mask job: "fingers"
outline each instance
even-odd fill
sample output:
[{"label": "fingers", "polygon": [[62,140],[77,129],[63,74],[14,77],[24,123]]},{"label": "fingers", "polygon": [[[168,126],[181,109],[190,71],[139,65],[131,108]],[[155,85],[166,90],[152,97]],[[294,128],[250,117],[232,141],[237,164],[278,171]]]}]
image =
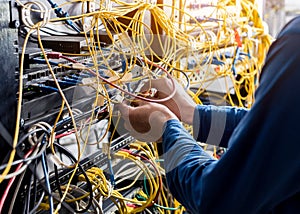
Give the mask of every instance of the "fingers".
[{"label": "fingers", "polygon": [[175,115],[166,107],[163,105],[155,103],[151,103],[143,101],[138,101],[136,106],[134,107],[127,105],[124,103],[117,104],[117,110],[119,110],[124,121],[124,128],[129,132],[131,136],[135,137],[137,139],[149,142],[154,141],[160,139],[162,135],[165,122],[171,119],[177,119]]},{"label": "fingers", "polygon": [[130,104],[135,104],[132,106],[128,105],[124,103],[120,103],[115,105],[115,109],[120,111],[122,117],[125,118],[129,118],[130,115],[135,108],[141,106],[146,105],[149,103],[146,101],[139,100],[135,100]]},{"label": "fingers", "polygon": [[131,131],[132,129],[132,127],[130,123],[130,115],[133,107],[130,106],[124,103],[120,103],[115,105],[115,109],[119,111],[121,115],[121,117],[124,121],[123,125],[124,127],[127,131]]},{"label": "fingers", "polygon": [[115,105],[115,109],[120,111],[121,115],[124,119],[128,119],[129,117],[130,112],[132,107],[128,105],[127,105],[124,103],[120,103]]},{"label": "fingers", "polygon": [[136,107],[143,106],[143,105],[147,105],[149,102],[137,99],[136,98],[133,102],[135,108]]},{"label": "fingers", "polygon": [[170,79],[169,81],[167,78],[159,78],[161,79],[156,79],[150,80],[146,82],[145,82],[140,91],[143,92],[147,91],[152,88],[156,88],[159,92],[160,91],[169,87],[165,87],[170,84],[169,83]]}]

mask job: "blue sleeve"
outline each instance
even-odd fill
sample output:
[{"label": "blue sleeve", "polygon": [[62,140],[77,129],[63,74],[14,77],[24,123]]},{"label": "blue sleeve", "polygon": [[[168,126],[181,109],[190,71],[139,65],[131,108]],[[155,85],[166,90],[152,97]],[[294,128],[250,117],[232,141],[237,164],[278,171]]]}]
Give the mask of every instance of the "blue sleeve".
[{"label": "blue sleeve", "polygon": [[202,105],[198,105],[195,110],[194,114],[193,125],[193,134],[196,141],[206,143],[211,145],[215,145],[226,148],[228,147],[228,141],[236,127],[249,110],[245,108],[241,108],[226,106],[222,106]]},{"label": "blue sleeve", "polygon": [[[254,143],[255,141],[240,140],[240,143],[234,143],[224,156],[219,160],[212,159],[185,130],[177,120],[172,120],[167,122],[166,128],[163,137],[163,144],[166,175],[168,187],[173,196],[186,208],[188,212],[196,214],[203,213],[217,214],[218,213],[242,214],[265,213],[297,213],[300,209],[299,201],[300,179],[300,160],[297,156],[300,148],[299,143],[296,150],[292,150],[288,147],[282,147],[282,145],[263,144],[262,142]],[[283,205],[284,212],[272,210]],[[290,201],[285,202],[286,198]]]},{"label": "blue sleeve", "polygon": [[197,214],[202,213],[216,214],[223,213],[237,214],[270,213],[274,214],[285,213],[300,213],[300,158],[299,154],[300,148],[300,137],[299,132],[300,110],[299,112],[300,101],[299,97],[300,91],[299,83],[300,79],[300,16],[289,24],[270,48],[262,73],[260,84],[256,94],[255,102],[251,109],[237,125],[228,141],[229,149],[220,160],[214,160],[207,155],[196,142],[184,129],[178,121],[172,120],[167,122],[163,137],[163,144],[167,182],[170,190],[174,197],[186,207],[189,212]]},{"label": "blue sleeve", "polygon": [[207,213],[198,211],[202,209],[201,207],[205,201],[201,198],[205,195],[202,192],[203,180],[207,166],[215,162],[199,145],[186,131],[182,126],[178,120],[167,121],[166,128],[163,137],[163,146],[165,163],[165,167],[168,186],[171,192],[176,199],[184,205],[187,209],[193,213]]}]

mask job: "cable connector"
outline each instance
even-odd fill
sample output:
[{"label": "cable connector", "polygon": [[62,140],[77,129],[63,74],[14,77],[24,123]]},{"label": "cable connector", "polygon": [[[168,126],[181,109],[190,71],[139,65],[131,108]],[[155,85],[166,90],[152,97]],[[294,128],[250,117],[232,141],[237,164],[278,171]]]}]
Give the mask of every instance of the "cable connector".
[{"label": "cable connector", "polygon": [[132,148],[139,150],[141,150],[141,146],[142,147],[140,144],[134,143],[129,144],[129,147]]},{"label": "cable connector", "polygon": [[32,88],[30,89],[41,91],[39,92],[45,93],[58,92],[58,89],[54,87],[45,85],[46,84],[33,84],[29,86]]},{"label": "cable connector", "polygon": [[50,208],[49,204],[45,203],[41,203],[39,206],[40,209],[45,210],[49,210]]},{"label": "cable connector", "polygon": [[49,52],[51,53],[47,53],[47,57],[51,59],[60,59],[62,57],[62,53],[56,52]]},{"label": "cable connector", "polygon": [[102,151],[104,154],[108,154],[110,149],[109,144],[108,142],[102,142]]},{"label": "cable connector", "polygon": [[54,10],[55,14],[56,12],[57,17],[62,18],[66,18],[65,22],[73,29],[79,33],[80,31],[69,18],[69,16],[68,12],[64,12],[61,7],[59,7],[56,3],[51,0],[48,0],[49,3]]},{"label": "cable connector", "polygon": [[74,63],[71,65],[73,69],[80,70],[86,70],[87,68],[88,67],[80,63]]},{"label": "cable connector", "polygon": [[119,152],[115,153],[115,156],[117,156],[121,158],[126,159],[129,155],[129,153],[122,151],[117,151]]}]

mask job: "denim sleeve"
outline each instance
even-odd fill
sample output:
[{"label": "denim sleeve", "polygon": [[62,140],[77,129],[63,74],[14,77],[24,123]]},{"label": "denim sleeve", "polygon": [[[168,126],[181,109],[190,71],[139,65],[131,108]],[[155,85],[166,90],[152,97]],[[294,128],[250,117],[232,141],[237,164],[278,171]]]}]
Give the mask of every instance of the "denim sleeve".
[{"label": "denim sleeve", "polygon": [[219,146],[226,148],[228,147],[228,141],[232,134],[235,128],[249,110],[245,108],[241,108],[225,106],[200,105],[199,105],[195,109],[194,117],[193,122],[193,135],[196,141]]},{"label": "denim sleeve", "polygon": [[166,123],[166,128],[163,137],[163,147],[165,163],[164,167],[165,167],[168,186],[173,196],[187,208],[189,212],[197,213],[202,206],[203,205],[198,204],[206,201],[201,199],[202,193],[201,195],[202,178],[205,168],[212,163],[216,161],[206,153],[186,130],[182,126],[178,120],[171,120]]},{"label": "denim sleeve", "polygon": [[[188,212],[197,214],[202,213],[217,214],[221,213],[240,214],[264,214],[299,213],[300,207],[300,160],[299,156],[300,146],[299,124],[300,118],[300,101],[299,97],[300,91],[299,83],[300,77],[300,17],[290,23],[271,46],[262,73],[259,87],[256,91],[255,101],[249,112],[241,109],[226,107],[198,106],[195,111],[195,138],[203,142],[225,145],[230,145],[230,147],[220,160],[215,160],[209,157],[196,142],[184,129],[178,121],[172,120],[168,121],[163,136],[163,144],[167,182],[172,195],[187,208]],[[218,136],[216,132],[223,132]]]}]

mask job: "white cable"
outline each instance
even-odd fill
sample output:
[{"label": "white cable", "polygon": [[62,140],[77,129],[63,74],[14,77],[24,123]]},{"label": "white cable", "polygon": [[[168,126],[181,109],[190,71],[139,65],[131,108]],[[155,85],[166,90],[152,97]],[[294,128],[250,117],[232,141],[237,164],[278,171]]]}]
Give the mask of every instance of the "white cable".
[{"label": "white cable", "polygon": [[[46,7],[44,3],[36,1],[37,2],[28,2],[23,5],[22,6],[21,12],[22,20],[26,27],[33,28],[36,24],[35,22],[34,24],[31,18],[31,12],[38,12],[40,13],[40,17],[42,20],[40,25],[39,26],[39,27],[43,27],[44,26],[49,22],[50,18],[50,10]],[[39,9],[33,9],[33,6],[35,6]]]},{"label": "white cable", "polygon": [[[18,175],[25,171],[28,166],[31,162],[31,160],[29,161],[22,166],[19,170],[9,174],[5,176],[5,179],[9,179]],[[29,157],[35,156],[38,152],[39,148],[39,146],[37,146],[37,147]]]}]

